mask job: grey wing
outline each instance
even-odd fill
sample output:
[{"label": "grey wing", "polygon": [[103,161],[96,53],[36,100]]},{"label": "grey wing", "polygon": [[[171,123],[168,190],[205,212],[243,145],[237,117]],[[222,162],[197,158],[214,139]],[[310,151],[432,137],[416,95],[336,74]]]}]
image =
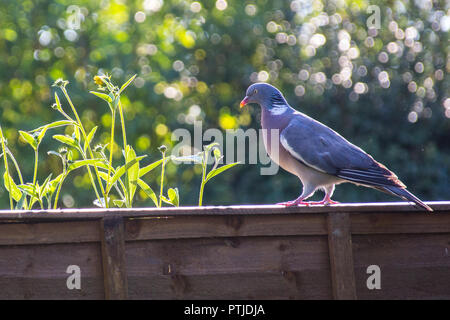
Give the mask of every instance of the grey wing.
[{"label": "grey wing", "polygon": [[333,130],[311,118],[301,114],[296,114],[289,124],[280,134],[280,140],[283,147],[295,158],[302,163],[319,171],[345,179],[356,183],[373,186],[390,186],[405,187],[398,179],[396,175],[374,159],[360,148],[354,145]]}]

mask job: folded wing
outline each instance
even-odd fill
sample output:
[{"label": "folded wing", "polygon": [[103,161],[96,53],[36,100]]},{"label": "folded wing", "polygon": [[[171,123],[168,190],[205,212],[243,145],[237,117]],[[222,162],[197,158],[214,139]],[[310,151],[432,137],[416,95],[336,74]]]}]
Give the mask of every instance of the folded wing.
[{"label": "folded wing", "polygon": [[406,188],[404,184],[398,179],[396,175],[374,159],[360,148],[354,145],[337,133],[331,129],[317,121],[305,115],[298,113],[293,118],[289,124],[280,134],[280,140],[283,147],[295,158],[304,164],[317,170],[356,183],[368,186],[379,187],[394,186],[392,187]]}]

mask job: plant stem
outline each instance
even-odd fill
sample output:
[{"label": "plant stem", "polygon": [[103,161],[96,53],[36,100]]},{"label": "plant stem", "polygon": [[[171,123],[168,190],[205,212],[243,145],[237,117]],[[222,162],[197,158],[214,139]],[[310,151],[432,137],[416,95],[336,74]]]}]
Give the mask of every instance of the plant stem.
[{"label": "plant stem", "polygon": [[19,179],[21,184],[25,183],[23,181],[22,175],[20,169],[16,160],[8,148],[7,149],[8,153],[11,159],[12,160],[18,174]]},{"label": "plant stem", "polygon": [[200,189],[199,202],[199,206],[203,206],[202,205],[203,192],[205,183],[202,181]]},{"label": "plant stem", "polygon": [[61,188],[64,181],[67,176],[67,169],[65,159],[63,162],[63,175],[60,182],[59,181],[57,192],[55,198],[54,205],[54,209],[57,209],[57,205]]},{"label": "plant stem", "polygon": [[[21,173],[20,168],[16,160],[11,151],[10,151],[8,147],[6,147],[7,151],[7,153],[9,156],[14,165],[19,178],[20,184],[24,184],[23,178]],[[27,209],[28,209],[28,204],[27,199],[25,199],[24,204],[24,208]]]},{"label": "plant stem", "polygon": [[11,182],[10,180],[8,167],[7,154],[3,133],[0,125],[0,138],[3,152],[4,158],[5,173],[8,177],[7,181],[9,193],[10,205],[10,209],[13,210],[14,208],[14,206],[11,191]]},{"label": "plant stem", "polygon": [[204,151],[203,154],[202,159],[203,157],[202,168],[202,179],[199,196],[199,206],[202,206],[202,202],[203,198],[204,187],[206,183],[205,181],[207,165],[208,157],[208,153],[210,152]]},{"label": "plant stem", "polygon": [[164,179],[165,163],[165,152],[166,151],[162,152],[163,157],[161,175],[160,190],[159,203],[158,207],[161,208],[162,204],[163,190]]},{"label": "plant stem", "polygon": [[34,167],[33,182],[33,186],[35,189],[37,176],[38,160],[38,148],[36,148],[35,151],[35,160]]},{"label": "plant stem", "polygon": [[[72,102],[65,88],[66,87],[61,87],[62,90],[66,98],[67,99],[72,110],[80,127],[83,137],[84,140],[87,141],[87,136],[83,126],[80,118],[79,117],[75,107]],[[105,207],[108,208],[108,202],[99,173],[98,174],[98,169],[96,165],[94,163],[94,167],[98,182],[100,186],[103,197],[104,197]],[[91,182],[92,185],[96,194],[97,198],[101,204],[101,202],[100,197],[96,187],[95,181],[94,180],[90,169],[88,165],[87,168]],[[93,153],[89,143],[87,143],[88,150],[91,158],[94,159]]]},{"label": "plant stem", "polygon": [[65,177],[66,176],[63,176],[58,186],[57,192],[55,198],[54,205],[54,209],[57,209],[57,206],[60,192],[62,184],[63,184]]},{"label": "plant stem", "polygon": [[127,151],[127,142],[125,124],[123,112],[123,108],[120,99],[120,97],[116,98],[119,99],[118,105],[121,124],[122,133],[123,141],[123,145],[125,156],[125,169],[126,167],[125,176],[125,182],[126,188],[125,193],[126,203],[127,207],[131,207],[131,202],[130,195],[131,197],[130,191],[131,193],[129,182],[128,168],[126,168],[127,162],[128,162]]},{"label": "plant stem", "polygon": [[109,162],[107,179],[106,190],[106,196],[108,196],[111,186],[109,185],[110,179],[110,175],[112,164],[113,153],[114,143],[115,120],[115,109],[112,109],[112,118],[111,129],[110,148],[110,153]]}]

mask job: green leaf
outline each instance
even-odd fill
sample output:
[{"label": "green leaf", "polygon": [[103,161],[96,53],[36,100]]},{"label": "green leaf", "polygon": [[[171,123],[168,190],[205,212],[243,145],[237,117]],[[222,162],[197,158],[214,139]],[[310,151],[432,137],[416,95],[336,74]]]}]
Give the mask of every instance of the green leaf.
[{"label": "green leaf", "polygon": [[115,199],[117,200],[113,200],[113,204],[120,208],[122,208],[124,206],[125,202],[124,200],[119,200]]},{"label": "green leaf", "polygon": [[[130,202],[132,202],[137,186],[137,181],[139,177],[139,161],[136,161],[136,163],[128,167],[128,189]],[[127,154],[126,158],[128,163],[136,159],[136,154],[134,150],[131,146],[127,146]]]},{"label": "green leaf", "polygon": [[[8,173],[9,172],[5,172],[4,175],[4,183],[5,187],[15,201],[20,201],[21,197],[22,197],[22,193],[15,183],[14,181]],[[10,185],[11,189],[10,191],[9,187]]]},{"label": "green leaf", "polygon": [[[157,167],[162,164],[163,160],[164,159],[161,159],[148,165],[144,167],[139,170],[139,177],[141,177],[143,176]],[[166,164],[170,159],[171,158],[166,158],[165,161]]]},{"label": "green leaf", "polygon": [[48,190],[47,186],[52,176],[52,174],[50,174],[46,179],[41,187],[39,191],[39,196],[42,200],[42,197],[44,197],[48,191]]},{"label": "green leaf", "polygon": [[107,94],[94,91],[90,91],[91,94],[93,94],[107,102],[110,103],[112,102],[112,98]]},{"label": "green leaf", "polygon": [[63,135],[53,135],[53,137],[54,139],[59,141],[70,146],[75,148],[78,149],[78,145],[76,144],[74,139],[71,137]]},{"label": "green leaf", "polygon": [[51,195],[55,192],[58,185],[62,180],[64,175],[62,172],[61,174],[56,177],[55,179],[51,180],[47,186],[48,191],[46,191],[46,193]]},{"label": "green leaf", "polygon": [[49,129],[54,128],[70,125],[79,126],[74,121],[68,120],[59,120],[61,121],[56,121],[52,123],[39,127],[29,132],[36,132],[41,130],[45,128]]},{"label": "green leaf", "polygon": [[168,204],[170,204],[174,206],[179,206],[179,193],[177,188],[169,188],[168,193],[168,198],[164,196],[161,197],[162,201]]},{"label": "green leaf", "polygon": [[154,203],[157,208],[158,206],[158,201],[157,197],[155,193],[148,184],[145,183],[142,179],[138,179],[137,183],[138,183],[139,186],[144,192]]},{"label": "green leaf", "polygon": [[122,85],[118,93],[119,96],[128,86],[136,77],[138,75],[136,74],[133,76],[126,82]]},{"label": "green leaf", "polygon": [[41,142],[48,128],[46,127],[45,127],[39,132],[38,130],[39,133],[36,140],[37,140],[37,145],[38,147]]},{"label": "green leaf", "polygon": [[72,162],[68,167],[67,170],[69,172],[78,168],[89,165],[94,166],[95,166],[108,170],[108,166],[104,161],[104,159],[83,159],[85,160],[80,160]]},{"label": "green leaf", "polygon": [[[108,174],[106,172],[100,171],[99,170],[99,175],[104,181],[108,181]],[[111,177],[110,175],[110,181],[111,179],[112,175]]]},{"label": "green leaf", "polygon": [[120,166],[115,172],[112,178],[111,180],[110,178],[110,185],[108,186],[106,191],[109,192],[112,187],[119,178],[123,175],[124,175],[126,170],[132,166],[138,161],[147,156],[140,156],[127,163],[123,166]]},{"label": "green leaf", "polygon": [[36,150],[37,146],[37,143],[35,139],[32,135],[25,131],[19,130],[19,132],[21,136],[26,142],[31,145],[33,149]]},{"label": "green leaf", "polygon": [[22,195],[20,199],[17,203],[15,208],[16,210],[18,209],[22,209],[22,208],[26,209],[27,204],[26,203],[26,199],[27,195],[26,193],[22,193]]},{"label": "green leaf", "polygon": [[90,132],[87,137],[87,141],[86,139],[84,146],[84,150],[86,153],[87,147],[91,142],[95,134],[98,127],[99,126],[95,126]]},{"label": "green leaf", "polygon": [[62,109],[59,97],[55,91],[55,100],[58,110],[61,110]]},{"label": "green leaf", "polygon": [[73,126],[74,131],[72,135],[72,139],[73,137],[77,143],[78,142],[79,144],[80,138],[80,131],[78,127],[77,126]]},{"label": "green leaf", "polygon": [[178,188],[169,188],[168,192],[169,200],[173,205],[178,207],[179,205],[179,195]]},{"label": "green leaf", "polygon": [[237,162],[225,165],[224,165],[216,169],[211,170],[208,174],[205,180],[205,182],[209,181],[210,179],[219,174],[233,167],[238,164],[240,164],[240,162]]},{"label": "green leaf", "polygon": [[29,184],[22,184],[18,186],[19,189],[28,194],[32,197],[38,199],[39,197],[38,192],[37,194],[36,189],[32,184],[28,183]]}]

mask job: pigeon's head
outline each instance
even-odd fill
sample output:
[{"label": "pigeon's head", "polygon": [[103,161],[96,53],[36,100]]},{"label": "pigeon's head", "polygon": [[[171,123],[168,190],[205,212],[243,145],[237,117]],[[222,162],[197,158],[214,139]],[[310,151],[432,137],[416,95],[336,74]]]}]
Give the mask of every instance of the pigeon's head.
[{"label": "pigeon's head", "polygon": [[246,92],[245,98],[241,101],[240,106],[242,108],[246,105],[250,103],[258,103],[261,107],[270,108],[274,104],[287,104],[285,99],[279,90],[273,86],[267,83],[256,83],[249,86]]}]

